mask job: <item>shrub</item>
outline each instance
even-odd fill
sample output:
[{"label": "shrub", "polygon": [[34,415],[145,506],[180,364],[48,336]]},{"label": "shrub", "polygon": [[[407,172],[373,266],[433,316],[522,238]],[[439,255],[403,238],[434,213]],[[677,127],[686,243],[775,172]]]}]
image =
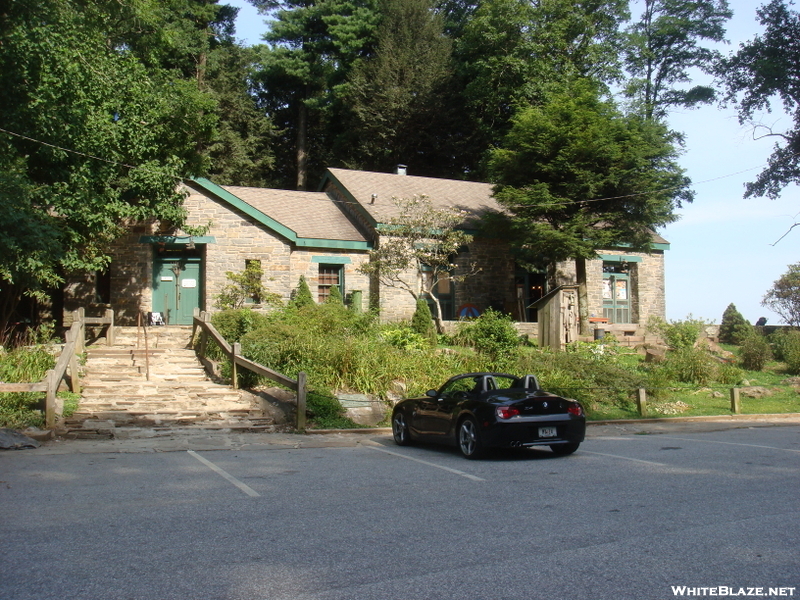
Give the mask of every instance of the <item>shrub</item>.
[{"label": "shrub", "polygon": [[268,292],[262,283],[263,271],[259,261],[248,261],[245,269],[240,273],[226,272],[226,277],[231,282],[224,286],[216,297],[215,302],[216,307],[224,310],[241,308],[245,302],[250,301],[259,304],[263,303],[276,305],[280,304],[280,295]]},{"label": "shrub", "polygon": [[298,286],[294,292],[293,297],[291,301],[291,305],[297,308],[303,308],[301,307],[316,305],[312,294],[304,276],[301,275],[300,277]]},{"label": "shrub", "polygon": [[265,326],[268,321],[267,316],[256,312],[250,309],[244,308],[245,309],[228,310],[213,314],[211,320],[212,324],[229,343],[239,342],[243,336],[252,331],[261,327]]},{"label": "shrub", "polygon": [[489,361],[491,369],[504,370],[509,364],[520,344],[520,340],[509,316],[505,315],[490,308],[474,320],[461,323],[453,340],[460,345],[474,348],[477,352]]},{"label": "shrub", "polygon": [[411,323],[411,329],[423,338],[428,341],[429,345],[436,346],[438,339],[436,329],[428,303],[423,298],[418,298],[416,302],[416,308]]},{"label": "shrub", "polygon": [[777,331],[769,337],[771,343],[774,356],[785,363],[787,372],[794,375],[800,374],[800,331],[797,330]]},{"label": "shrub", "polygon": [[409,327],[401,327],[386,327],[381,332],[381,337],[392,346],[404,350],[422,350],[430,347],[430,341]]},{"label": "shrub", "polygon": [[325,301],[326,303],[337,304],[343,305],[344,303],[342,295],[339,287],[334,285],[335,286],[331,286],[329,295]]},{"label": "shrub", "polygon": [[740,361],[743,368],[752,371],[762,371],[766,363],[771,358],[771,351],[769,345],[762,335],[756,333],[751,331],[750,335],[742,340],[740,350]]},{"label": "shrub", "polygon": [[673,379],[683,383],[705,385],[714,380],[716,375],[717,365],[713,357],[704,348],[683,347],[668,352],[664,365]]},{"label": "shrub", "polygon": [[685,320],[667,322],[657,317],[652,317],[648,323],[647,328],[648,330],[661,336],[666,344],[673,350],[678,350],[688,348],[692,348],[698,341],[704,329],[709,324],[704,321],[699,319],[694,319],[690,313]]},{"label": "shrub", "polygon": [[[8,351],[0,350],[0,381],[13,383],[17,382],[28,383],[41,381],[45,376],[47,371],[55,366],[55,358],[50,348],[44,344],[34,346],[21,346]],[[0,426],[15,429],[20,429],[30,426],[41,426],[44,422],[44,417],[40,408],[42,394],[34,392],[0,394]]]},{"label": "shrub", "polygon": [[719,330],[719,336],[720,342],[730,344],[741,345],[745,339],[753,334],[753,327],[745,319],[732,302],[726,309],[723,314]]}]

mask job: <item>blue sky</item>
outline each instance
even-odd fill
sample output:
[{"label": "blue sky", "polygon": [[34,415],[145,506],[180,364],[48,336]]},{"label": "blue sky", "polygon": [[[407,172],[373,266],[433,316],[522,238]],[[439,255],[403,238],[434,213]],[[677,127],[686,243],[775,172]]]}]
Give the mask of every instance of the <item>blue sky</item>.
[{"label": "blue sky", "polygon": [[[788,265],[800,261],[800,227],[779,241],[800,215],[800,196],[797,185],[786,188],[780,199],[774,201],[764,198],[743,199],[744,185],[759,173],[771,152],[773,142],[769,140],[753,140],[752,127],[739,125],[735,111],[707,105],[696,110],[676,112],[670,116],[670,126],[686,135],[686,151],[679,161],[693,182],[696,200],[678,211],[682,218],[659,232],[672,244],[666,255],[667,318],[671,320],[683,319],[688,315],[719,323],[726,307],[732,302],[750,323],[765,315],[770,323],[779,323],[779,317],[761,305],[761,300],[774,281],[786,271]],[[762,31],[756,20],[755,10],[763,3],[750,0],[728,0],[735,15],[728,25],[728,38],[732,44],[719,47],[725,54]],[[248,44],[258,43],[266,27],[263,16],[244,0],[222,0],[240,8],[236,37]],[[791,120],[781,112],[762,115],[761,122],[773,126],[789,125]]]}]

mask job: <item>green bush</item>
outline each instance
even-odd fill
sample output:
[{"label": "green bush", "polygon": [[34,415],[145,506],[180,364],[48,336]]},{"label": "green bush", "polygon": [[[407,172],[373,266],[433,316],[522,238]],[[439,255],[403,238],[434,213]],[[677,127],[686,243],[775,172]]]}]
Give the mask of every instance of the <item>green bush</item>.
[{"label": "green bush", "polygon": [[382,329],[381,334],[382,339],[394,347],[404,350],[423,350],[430,347],[430,341],[414,330],[410,327],[400,326],[388,326]]},{"label": "green bush", "polygon": [[424,339],[428,341],[429,345],[436,346],[438,341],[437,333],[436,329],[429,306],[426,300],[418,298],[416,302],[416,308],[411,323],[411,328]]},{"label": "green bush", "polygon": [[505,370],[513,360],[516,351],[520,345],[520,339],[510,317],[490,308],[476,319],[460,323],[457,332],[453,337],[453,341],[459,345],[474,348],[476,352],[488,361],[487,370]]},{"label": "green bush", "polygon": [[741,342],[739,355],[741,364],[744,369],[752,371],[762,371],[766,363],[771,357],[771,351],[769,345],[762,335],[751,331],[750,335],[744,338]]},{"label": "green bush", "polygon": [[784,362],[787,373],[795,375],[800,374],[800,330],[789,329],[777,331],[769,337],[773,354],[777,360]]},{"label": "green bush", "polygon": [[723,314],[719,330],[719,340],[723,343],[739,345],[754,332],[752,325],[747,321],[736,308],[732,302],[726,309]]},{"label": "green bush", "polygon": [[699,319],[694,319],[690,313],[685,320],[667,322],[657,317],[652,317],[648,323],[647,330],[661,336],[667,346],[674,350],[678,350],[688,348],[692,348],[698,341],[704,329],[709,324],[704,321]]},{"label": "green bush", "polygon": [[705,385],[714,380],[717,372],[717,362],[705,348],[683,347],[668,352],[664,365],[674,380],[683,383],[699,385]]},{"label": "green bush", "polygon": [[304,276],[300,276],[298,287],[295,290],[290,304],[295,307],[298,308],[315,305],[314,298]]},{"label": "green bush", "polygon": [[[33,346],[21,346],[8,351],[0,348],[0,381],[12,383],[31,383],[41,381],[45,376],[48,370],[55,366],[55,358],[50,347],[41,344]],[[42,426],[44,422],[44,416],[40,408],[43,397],[43,393],[31,392],[22,393],[0,393],[0,427],[6,427],[14,429],[22,429],[29,426]]]}]

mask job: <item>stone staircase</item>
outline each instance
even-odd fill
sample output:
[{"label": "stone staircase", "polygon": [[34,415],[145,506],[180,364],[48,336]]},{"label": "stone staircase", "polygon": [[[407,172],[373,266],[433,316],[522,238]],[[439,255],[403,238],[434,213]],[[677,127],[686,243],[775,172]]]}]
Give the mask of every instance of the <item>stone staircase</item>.
[{"label": "stone staircase", "polygon": [[[271,431],[275,429],[273,421],[260,410],[258,402],[248,394],[209,380],[202,365],[190,346],[191,326],[148,327],[148,356],[146,356],[144,338],[135,328],[116,327],[116,342],[114,347],[105,346],[105,338],[87,347],[87,360],[82,381],[82,396],[78,410],[64,421],[61,435],[78,438],[117,438],[168,434],[176,430],[201,429],[248,431]],[[149,361],[149,381],[147,376]]]}]

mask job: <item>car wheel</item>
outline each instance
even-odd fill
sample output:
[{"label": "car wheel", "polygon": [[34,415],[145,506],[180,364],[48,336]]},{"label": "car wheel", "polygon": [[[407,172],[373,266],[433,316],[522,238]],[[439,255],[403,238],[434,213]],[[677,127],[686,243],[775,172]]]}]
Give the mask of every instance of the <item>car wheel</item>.
[{"label": "car wheel", "polygon": [[404,414],[401,410],[394,413],[392,420],[392,430],[395,443],[400,446],[408,446],[411,442],[409,428]]},{"label": "car wheel", "polygon": [[554,444],[550,446],[551,449],[555,454],[563,456],[572,454],[579,449],[580,443],[568,443],[566,444]]},{"label": "car wheel", "polygon": [[458,446],[463,456],[469,459],[479,458],[483,453],[483,447],[477,423],[472,417],[466,417],[461,422],[458,429]]}]

